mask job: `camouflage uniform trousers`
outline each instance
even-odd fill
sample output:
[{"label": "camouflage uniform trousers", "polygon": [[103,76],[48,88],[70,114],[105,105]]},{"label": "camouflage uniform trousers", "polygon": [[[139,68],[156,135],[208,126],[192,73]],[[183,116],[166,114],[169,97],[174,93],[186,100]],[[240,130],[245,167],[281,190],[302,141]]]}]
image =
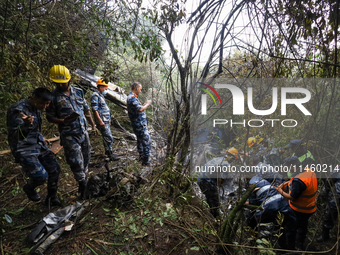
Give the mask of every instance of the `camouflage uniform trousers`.
[{"label": "camouflage uniform trousers", "polygon": [[140,158],[144,158],[142,157],[148,158],[150,155],[151,145],[151,141],[147,127],[147,125],[138,123],[137,122],[137,126],[134,122],[132,126],[133,128],[133,130],[137,138],[137,148]]},{"label": "camouflage uniform trousers", "polygon": [[43,184],[48,180],[48,187],[52,188],[53,187],[57,187],[60,173],[61,169],[54,154],[51,150],[47,149],[37,149],[29,152],[22,152],[17,156],[24,172],[29,179],[29,182],[34,188]]},{"label": "camouflage uniform trousers", "polygon": [[85,134],[68,136],[61,136],[62,145],[64,148],[64,152],[66,160],[70,167],[74,175],[75,180],[79,182],[84,182],[86,179],[86,175],[88,171],[88,166],[90,162],[90,157],[91,147],[88,133],[86,130]]},{"label": "camouflage uniform trousers", "polygon": [[338,209],[340,201],[340,195],[336,193],[335,194],[331,194],[325,211],[322,218],[323,218],[323,226],[328,229],[332,229],[336,222],[338,218]]},{"label": "camouflage uniform trousers", "polygon": [[105,147],[105,152],[109,152],[112,153],[112,147],[113,139],[110,128],[110,124],[109,123],[105,123],[105,127],[97,126],[99,131],[100,131],[103,139],[104,149]]}]

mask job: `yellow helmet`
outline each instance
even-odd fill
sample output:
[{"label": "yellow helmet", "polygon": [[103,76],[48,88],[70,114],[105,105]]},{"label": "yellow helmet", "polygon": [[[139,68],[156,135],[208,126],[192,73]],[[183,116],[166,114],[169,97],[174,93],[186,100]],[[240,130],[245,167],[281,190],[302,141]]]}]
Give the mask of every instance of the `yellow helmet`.
[{"label": "yellow helmet", "polygon": [[249,137],[247,141],[248,146],[251,147],[256,143],[257,144],[258,144],[265,139],[261,138]]},{"label": "yellow helmet", "polygon": [[257,138],[256,141],[257,145],[258,144],[264,140],[264,138]]},{"label": "yellow helmet", "polygon": [[104,80],[100,79],[97,81],[97,88],[99,85],[103,86],[107,86],[108,88],[108,85]]},{"label": "yellow helmet", "polygon": [[233,147],[229,148],[227,151],[226,149],[226,153],[228,153],[232,155],[236,158],[238,157],[238,150],[236,148]]},{"label": "yellow helmet", "polygon": [[256,138],[254,137],[249,137],[247,141],[248,146],[251,147],[256,143]]},{"label": "yellow helmet", "polygon": [[53,81],[57,83],[67,83],[71,78],[70,72],[69,71],[65,66],[59,65],[54,65],[50,70],[50,77],[52,80]]}]

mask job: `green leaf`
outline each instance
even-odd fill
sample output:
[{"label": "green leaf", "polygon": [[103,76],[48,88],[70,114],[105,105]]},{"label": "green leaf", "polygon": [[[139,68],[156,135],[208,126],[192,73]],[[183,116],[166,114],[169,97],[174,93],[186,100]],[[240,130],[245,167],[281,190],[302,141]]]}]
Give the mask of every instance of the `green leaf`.
[{"label": "green leaf", "polygon": [[24,207],[20,208],[18,210],[9,212],[10,213],[16,215],[17,215],[22,211],[24,210]]},{"label": "green leaf", "polygon": [[128,227],[132,230],[132,232],[136,234],[140,232],[139,231],[137,228],[136,224],[134,222],[133,224]]},{"label": "green leaf", "polygon": [[270,245],[269,241],[264,238],[261,239],[263,243],[264,244],[268,246]]},{"label": "green leaf", "polygon": [[106,212],[110,212],[110,209],[106,208],[101,208]]},{"label": "green leaf", "polygon": [[20,250],[21,252],[26,253],[30,252],[31,248],[24,248]]},{"label": "green leaf", "polygon": [[11,224],[12,222],[12,220],[10,216],[6,214],[4,215],[7,222]]},{"label": "green leaf", "polygon": [[191,246],[190,250],[199,251],[200,249],[200,247],[196,246],[192,247]]}]

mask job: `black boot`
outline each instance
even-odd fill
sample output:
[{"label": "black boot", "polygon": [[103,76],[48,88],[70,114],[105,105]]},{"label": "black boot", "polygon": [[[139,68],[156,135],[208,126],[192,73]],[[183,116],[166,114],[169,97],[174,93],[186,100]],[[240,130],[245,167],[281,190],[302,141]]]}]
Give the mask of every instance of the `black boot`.
[{"label": "black boot", "polygon": [[296,235],[295,237],[295,235],[287,234],[286,235],[286,249],[291,250],[295,250]]},{"label": "black boot", "polygon": [[318,237],[316,239],[317,242],[324,242],[329,240],[330,238],[329,234],[330,230],[329,228],[323,227],[321,235]]},{"label": "black boot", "polygon": [[84,200],[87,198],[87,193],[86,195],[87,191],[86,193],[87,189],[87,180],[85,180],[81,182],[78,182],[79,184],[78,192],[80,193],[80,198]]},{"label": "black boot", "polygon": [[45,206],[61,206],[61,203],[57,196],[57,187],[52,187],[54,188],[48,188],[48,194],[45,200]]},{"label": "black boot", "polygon": [[142,162],[142,166],[147,166],[151,167],[152,166],[149,160],[149,156],[144,156]]},{"label": "black boot", "polygon": [[33,186],[30,182],[25,185],[24,185],[23,189],[27,196],[29,200],[33,201],[35,202],[40,201],[41,198],[40,195],[36,192],[35,187],[37,186]]},{"label": "black boot", "polygon": [[140,155],[139,154],[138,161],[138,162],[143,163],[144,157]]},{"label": "black boot", "polygon": [[116,161],[120,160],[120,158],[116,156],[118,155],[118,154],[111,151],[106,151],[105,154],[109,157],[111,161]]}]

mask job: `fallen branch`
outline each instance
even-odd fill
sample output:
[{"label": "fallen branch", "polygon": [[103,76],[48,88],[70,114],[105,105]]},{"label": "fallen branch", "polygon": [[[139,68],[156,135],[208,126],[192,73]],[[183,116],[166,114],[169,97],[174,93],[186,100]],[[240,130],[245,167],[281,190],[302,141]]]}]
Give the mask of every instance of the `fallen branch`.
[{"label": "fallen branch", "polygon": [[[86,238],[87,239],[90,241],[94,241],[101,244],[116,246],[125,246],[128,244],[123,243],[112,243],[100,240],[89,238],[90,239]],[[133,246],[138,246],[136,245],[131,245]],[[130,245],[132,244],[129,244]]]},{"label": "fallen branch", "polygon": [[56,154],[64,147],[60,145],[60,141],[58,141],[54,143],[53,144],[51,147],[51,151],[55,154]]},{"label": "fallen branch", "polygon": [[3,237],[1,235],[1,240],[0,238],[1,242],[1,245],[0,243],[1,249],[1,255],[4,255],[3,245],[2,240]]},{"label": "fallen branch", "polygon": [[94,235],[102,233],[106,233],[107,230],[102,230],[104,231],[100,231],[88,233],[85,231],[82,232],[77,235],[77,236],[70,238],[60,241],[56,242],[55,245],[61,244],[67,242],[71,241],[75,239],[84,237],[86,238],[88,236]]},{"label": "fallen branch", "polygon": [[2,150],[4,151],[0,151],[0,155],[6,154],[11,152],[11,150]]},{"label": "fallen branch", "polygon": [[12,176],[8,178],[8,180],[0,184],[0,188],[1,187],[13,180],[13,179],[19,175],[21,174],[19,172],[18,174],[12,175]]},{"label": "fallen branch", "polygon": [[78,190],[78,186],[77,188],[74,188],[69,191],[66,192],[61,195],[63,196],[68,195]]},{"label": "fallen branch", "polygon": [[[51,138],[47,139],[47,141],[52,142],[54,142],[60,139],[60,137],[53,137],[55,138]],[[2,150],[4,151],[0,151],[0,155],[6,154],[11,152],[11,150]]]},{"label": "fallen branch", "polygon": [[15,233],[19,231],[23,231],[22,230],[33,226],[37,224],[36,223],[35,221],[34,223],[32,223],[28,225],[23,226],[19,226],[13,227],[17,230],[10,231],[5,233],[5,235],[9,236],[10,235]]},{"label": "fallen branch", "polygon": [[246,204],[245,203],[244,208],[246,208],[253,211],[254,210],[263,210],[263,207],[261,206],[249,205],[251,204]]},{"label": "fallen branch", "polygon": [[95,252],[94,248],[92,248],[90,244],[85,243],[85,244],[91,251],[94,255],[99,255]]},{"label": "fallen branch", "polygon": [[192,234],[190,230],[176,224],[165,218],[163,220],[167,222],[169,224],[183,230],[187,233],[193,238],[195,239],[195,240],[202,250],[203,252],[204,250],[201,244],[197,238],[198,237],[196,237]]},{"label": "fallen branch", "polygon": [[177,245],[172,248],[172,250],[167,254],[169,255],[174,251],[176,250],[178,246],[182,244],[183,242],[189,238],[190,237],[185,237],[187,238],[182,239]]},{"label": "fallen branch", "polygon": [[[280,249],[276,248],[272,248],[253,246],[237,244],[219,243],[207,243],[207,245],[220,245],[234,247],[251,249],[264,250],[272,251],[274,252],[278,251],[279,252],[287,252],[291,254],[304,254],[306,253],[301,253],[301,251],[294,250]],[[325,251],[308,251],[308,254],[330,254],[331,251],[338,245],[340,237],[339,237],[336,243],[329,249]]]}]

